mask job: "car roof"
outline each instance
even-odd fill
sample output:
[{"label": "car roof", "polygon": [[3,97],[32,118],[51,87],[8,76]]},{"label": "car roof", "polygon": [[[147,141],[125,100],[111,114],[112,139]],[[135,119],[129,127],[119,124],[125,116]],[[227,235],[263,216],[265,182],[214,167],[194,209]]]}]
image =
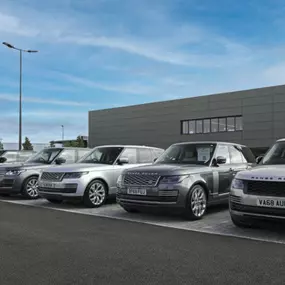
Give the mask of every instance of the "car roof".
[{"label": "car roof", "polygon": [[72,150],[75,149],[79,149],[83,150],[81,149],[88,150],[92,150],[90,148],[78,147],[47,147],[43,149],[57,149],[57,150],[72,149]]},{"label": "car roof", "polygon": [[160,150],[164,150],[162,148],[152,147],[153,146],[137,145],[100,145],[93,148],[100,147],[123,147],[123,148],[127,147],[131,148],[135,148],[139,147],[140,148],[148,148]]},{"label": "car roof", "polygon": [[231,142],[215,141],[190,141],[188,142],[175,143],[172,145],[178,145],[195,144],[224,144],[231,145],[240,146],[247,147],[244,145],[240,144]]},{"label": "car roof", "polygon": [[284,141],[285,141],[285,138],[280,138],[282,139],[279,139],[275,142]]}]

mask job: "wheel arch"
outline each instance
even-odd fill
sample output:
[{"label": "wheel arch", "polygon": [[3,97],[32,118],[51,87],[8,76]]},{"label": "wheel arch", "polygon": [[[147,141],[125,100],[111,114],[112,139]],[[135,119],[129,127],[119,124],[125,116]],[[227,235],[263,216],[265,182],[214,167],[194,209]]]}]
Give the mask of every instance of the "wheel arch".
[{"label": "wheel arch", "polygon": [[101,177],[97,177],[99,178],[92,178],[91,180],[87,185],[84,192],[85,192],[92,183],[97,180],[97,181],[101,181],[106,187],[107,195],[109,194],[109,185],[105,179]]}]

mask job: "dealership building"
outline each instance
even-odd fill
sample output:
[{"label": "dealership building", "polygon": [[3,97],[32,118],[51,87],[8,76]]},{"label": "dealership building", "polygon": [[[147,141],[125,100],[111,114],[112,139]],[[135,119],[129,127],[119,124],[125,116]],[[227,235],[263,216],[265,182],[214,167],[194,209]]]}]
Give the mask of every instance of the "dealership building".
[{"label": "dealership building", "polygon": [[203,96],[160,102],[150,103],[109,109],[89,111],[89,147],[105,144],[134,144],[147,145],[166,148],[173,143],[192,141],[224,141],[240,143],[250,146],[256,154],[262,153],[277,139],[285,137],[285,85],[276,86]]}]

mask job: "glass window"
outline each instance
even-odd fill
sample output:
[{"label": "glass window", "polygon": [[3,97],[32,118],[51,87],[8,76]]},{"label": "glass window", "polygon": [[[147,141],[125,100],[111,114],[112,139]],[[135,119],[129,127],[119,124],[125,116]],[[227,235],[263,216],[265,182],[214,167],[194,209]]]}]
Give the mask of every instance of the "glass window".
[{"label": "glass window", "polygon": [[118,157],[121,153],[123,149],[123,147],[96,147],[93,151],[89,151],[89,153],[88,153],[80,159],[79,158],[78,163],[88,163],[101,164],[105,164],[112,165],[116,161]]},{"label": "glass window", "polygon": [[225,158],[226,158],[226,164],[229,164],[230,162],[230,157],[229,150],[227,145],[218,145],[216,156],[216,158],[219,156],[221,156]]},{"label": "glass window", "polygon": [[204,119],[203,126],[203,133],[210,133],[210,119]]},{"label": "glass window", "polygon": [[251,163],[255,163],[256,161],[255,162],[255,157],[253,153],[250,148],[246,147],[242,147],[242,152],[245,162]]},{"label": "glass window", "polygon": [[219,118],[219,132],[225,132],[226,130],[226,118]]},{"label": "glass window", "polygon": [[88,153],[90,152],[90,149],[82,150],[84,149],[80,149],[76,151],[78,151],[78,156],[77,160],[79,160],[80,159]]},{"label": "glass window", "polygon": [[150,149],[144,148],[139,148],[138,151],[138,163],[149,163],[153,162],[153,159],[152,154]]},{"label": "glass window", "polygon": [[123,154],[122,152],[121,158],[128,158],[129,162],[129,164],[134,164],[138,163],[137,160],[138,162],[137,153],[137,149],[135,148],[126,148],[125,150],[124,148]]},{"label": "glass window", "polygon": [[283,141],[279,141],[281,142],[276,142],[269,150],[265,155],[262,161],[262,164],[267,165],[280,165],[280,164],[284,165],[285,163],[285,142]]},{"label": "glass window", "polygon": [[203,120],[196,120],[196,133],[203,133]]},{"label": "glass window", "polygon": [[73,149],[65,149],[60,153],[59,157],[65,159],[67,164],[70,163],[74,163],[76,160],[76,151]]},{"label": "glass window", "polygon": [[156,161],[155,164],[184,164],[205,165],[209,165],[215,150],[216,144],[204,143],[188,143],[186,144],[179,144],[170,146]]},{"label": "glass window", "polygon": [[240,131],[243,130],[243,124],[242,117],[236,117],[235,120],[235,127],[236,131]]},{"label": "glass window", "polygon": [[189,122],[187,121],[183,121],[182,124],[182,134],[188,134],[189,132]]},{"label": "glass window", "polygon": [[189,121],[189,134],[195,134],[196,132],[196,128],[195,121],[193,120],[191,121]]},{"label": "glass window", "polygon": [[160,154],[161,156],[164,151],[164,150],[160,149],[162,150],[158,149],[153,149],[154,160],[156,157],[156,160],[159,156],[160,158]]},{"label": "glass window", "polygon": [[37,153],[33,156],[28,159],[27,162],[35,163],[39,163],[48,164],[52,163],[55,158],[62,150],[63,149],[53,148],[46,148],[48,149],[44,149]]},{"label": "glass window", "polygon": [[230,146],[229,149],[230,149],[231,163],[244,163],[243,155],[242,154],[241,150],[239,150],[235,147],[234,146]]},{"label": "glass window", "polygon": [[218,132],[218,119],[217,118],[213,118],[212,120],[211,118],[211,132]]},{"label": "glass window", "polygon": [[227,120],[227,131],[232,132],[230,131],[235,131],[235,117],[228,117]]}]

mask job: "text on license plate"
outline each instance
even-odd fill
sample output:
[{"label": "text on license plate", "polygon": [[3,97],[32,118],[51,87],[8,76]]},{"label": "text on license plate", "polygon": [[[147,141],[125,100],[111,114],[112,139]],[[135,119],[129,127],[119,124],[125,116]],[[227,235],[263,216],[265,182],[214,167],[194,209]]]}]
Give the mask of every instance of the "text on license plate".
[{"label": "text on license plate", "polygon": [[130,188],[127,190],[128,194],[135,195],[146,195],[147,192],[145,188]]},{"label": "text on license plate", "polygon": [[38,186],[45,188],[62,188],[61,185],[62,184],[50,183],[40,183],[40,185]]},{"label": "text on license plate", "polygon": [[281,208],[285,208],[285,199],[281,200],[283,199],[257,199],[257,205],[261,207],[268,207]]}]

